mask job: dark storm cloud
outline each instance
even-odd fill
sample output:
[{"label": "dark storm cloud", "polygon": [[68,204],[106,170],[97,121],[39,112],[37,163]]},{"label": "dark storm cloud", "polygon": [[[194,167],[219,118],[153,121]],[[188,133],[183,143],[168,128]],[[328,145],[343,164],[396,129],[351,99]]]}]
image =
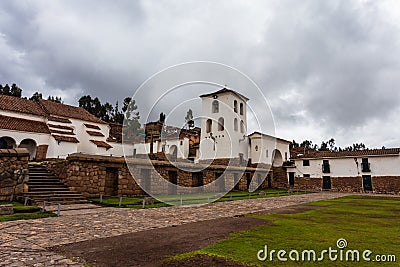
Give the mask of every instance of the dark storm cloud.
[{"label": "dark storm cloud", "polygon": [[[399,94],[395,85],[400,82],[399,63],[399,28],[384,21],[385,13],[372,3],[364,3],[344,1],[314,1],[310,2],[290,2],[290,6],[282,3],[275,16],[275,18],[264,35],[275,38],[267,40],[258,52],[265,51],[263,59],[267,64],[264,70],[266,75],[264,82],[271,90],[270,97],[278,96],[286,93],[289,88],[295,86],[297,91],[302,97],[302,102],[295,104],[297,109],[306,109],[313,118],[329,123],[334,127],[346,127],[363,125],[367,119],[385,116],[398,106]],[[286,106],[281,106],[276,109],[285,110]],[[286,118],[290,120],[293,115],[289,113]]]},{"label": "dark storm cloud", "polygon": [[[398,5],[397,1],[312,1],[186,1],[86,1],[0,1],[0,83],[15,82],[22,86],[27,97],[38,90],[47,95],[61,95],[67,103],[76,104],[78,98],[84,94],[99,96],[102,100],[114,103],[133,93],[136,88],[151,75],[164,68],[183,62],[201,60],[220,62],[235,67],[251,77],[260,87],[270,102],[277,126],[277,133],[288,139],[323,139],[333,136],[347,144],[361,140],[356,136],[363,136],[373,144],[387,143],[400,145],[400,141],[394,141],[400,134],[400,129],[389,127],[393,123],[400,122],[398,111],[400,97],[397,88],[400,81],[399,68],[400,41]],[[257,110],[268,109],[253,90],[239,89],[250,98],[250,104]],[[149,92],[145,99],[138,100],[138,105],[149,105],[153,94]],[[175,97],[178,103],[184,101],[183,95]]]}]

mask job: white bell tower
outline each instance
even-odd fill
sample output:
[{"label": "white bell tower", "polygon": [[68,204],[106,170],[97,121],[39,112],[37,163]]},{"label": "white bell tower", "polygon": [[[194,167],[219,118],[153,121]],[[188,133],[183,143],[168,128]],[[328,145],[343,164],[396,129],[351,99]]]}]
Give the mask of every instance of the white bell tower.
[{"label": "white bell tower", "polygon": [[248,147],[246,109],[248,98],[230,89],[224,88],[216,92],[202,95],[202,116],[201,129],[200,152],[200,160],[228,158],[239,158],[248,159]]}]

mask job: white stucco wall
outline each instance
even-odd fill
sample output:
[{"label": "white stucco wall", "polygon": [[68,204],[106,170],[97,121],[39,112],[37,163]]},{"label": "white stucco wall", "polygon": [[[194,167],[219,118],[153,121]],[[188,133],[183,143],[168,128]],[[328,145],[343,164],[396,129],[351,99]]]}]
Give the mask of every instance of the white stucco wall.
[{"label": "white stucco wall", "polygon": [[[189,154],[189,139],[185,137],[184,139],[178,140],[180,139],[165,140],[165,153],[167,154],[171,154],[174,152],[170,149],[175,145],[177,148],[177,158],[188,158]],[[161,151],[162,150],[158,151],[161,152]]]},{"label": "white stucco wall", "polygon": [[[246,103],[244,100],[232,93],[224,93],[219,95],[215,100],[212,96],[202,98],[202,117],[201,128],[200,155],[201,159],[224,158],[235,158],[239,157],[239,153],[243,154],[243,159],[248,159],[248,138],[243,136],[247,136]],[[211,132],[215,140],[215,150],[214,147],[214,142],[210,135],[206,130],[206,123],[207,119],[212,119],[212,125]],[[214,100],[219,101],[219,113],[212,113],[212,104]],[[220,117],[224,118],[224,131],[218,131],[218,121]],[[234,100],[236,100],[238,104],[238,111],[236,114],[233,108],[234,104]],[[234,118],[236,117],[238,121],[238,128],[236,132],[234,129]],[[240,122],[244,121],[244,132],[241,134],[240,127]],[[243,115],[240,115],[239,111],[240,103],[243,103]]]},{"label": "white stucco wall", "polygon": [[[91,153],[98,154],[94,148],[93,150],[93,143],[89,140],[97,140],[106,142],[109,132],[110,127],[106,124],[95,123],[93,122],[88,122],[76,119],[69,118],[72,124],[59,124],[62,125],[68,125],[73,127],[77,138],[80,142],[78,145],[78,152],[87,153]],[[97,136],[92,136],[87,133],[87,131],[93,131],[100,132],[105,136],[101,137]],[[89,128],[84,125],[84,123],[99,126],[100,130]],[[103,148],[100,148],[99,153],[104,153]]]},{"label": "white stucco wall", "polygon": [[[323,159],[309,159],[310,163],[310,166],[303,166],[303,160],[295,160],[295,164],[296,168],[290,168],[287,172],[295,172],[295,177],[301,177],[305,174],[310,174],[311,177],[320,178],[323,176],[340,177],[355,177],[363,175],[380,176],[400,176],[400,156],[392,156],[389,155],[385,156],[374,156],[356,157],[358,163],[358,167],[353,157],[339,158],[323,158],[329,160],[330,168],[330,173],[323,173],[322,170]],[[361,164],[362,162],[362,158],[368,158],[370,165],[371,172],[362,172]]]},{"label": "white stucco wall", "polygon": [[[282,158],[282,162],[287,161],[289,156],[289,142],[287,142],[269,135],[256,133],[251,136],[250,157],[253,163],[259,163],[272,164],[274,157],[274,150],[280,151]],[[281,163],[278,164],[281,165]]]},{"label": "white stucco wall", "polygon": [[49,146],[47,152],[47,158],[65,158],[70,154],[79,152],[78,151],[78,145],[77,143],[63,142],[58,143],[53,137],[51,137],[48,144]]},{"label": "white stucco wall", "polygon": [[7,136],[13,138],[16,142],[17,147],[21,142],[22,140],[27,139],[31,139],[35,141],[37,145],[41,145],[48,144],[50,136],[49,134],[42,133],[38,133],[22,132],[10,130],[0,129],[0,137],[3,137]]}]

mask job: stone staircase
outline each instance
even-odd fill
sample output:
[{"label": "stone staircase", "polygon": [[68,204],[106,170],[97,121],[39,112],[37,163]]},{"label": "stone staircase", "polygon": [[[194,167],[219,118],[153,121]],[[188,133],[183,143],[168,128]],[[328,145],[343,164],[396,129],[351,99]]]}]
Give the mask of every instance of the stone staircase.
[{"label": "stone staircase", "polygon": [[31,163],[29,166],[29,180],[27,184],[28,186],[28,192],[24,193],[24,196],[29,198],[33,204],[39,205],[43,205],[43,201],[50,202],[47,204],[81,204],[90,203],[83,196],[80,192],[70,191],[68,187],[65,184],[61,183],[59,179],[48,171],[45,166]]}]

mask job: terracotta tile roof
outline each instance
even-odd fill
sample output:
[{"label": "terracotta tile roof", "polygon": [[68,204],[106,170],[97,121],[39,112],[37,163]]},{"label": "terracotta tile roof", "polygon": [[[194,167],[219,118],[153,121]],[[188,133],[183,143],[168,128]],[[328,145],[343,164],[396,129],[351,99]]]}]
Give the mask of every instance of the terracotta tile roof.
[{"label": "terracotta tile roof", "polygon": [[59,135],[53,135],[55,134],[51,135],[54,137],[56,141],[61,142],[62,142],[79,143],[78,139],[77,139],[74,137],[63,136]]},{"label": "terracotta tile roof", "polygon": [[86,131],[89,135],[94,136],[99,136],[104,137],[104,136],[101,132],[91,131]]},{"label": "terracotta tile roof", "polygon": [[25,132],[44,133],[48,134],[50,133],[46,123],[43,122],[24,119],[6,116],[0,115],[0,128],[3,129],[13,130],[18,131]]},{"label": "terracotta tile roof", "polygon": [[249,99],[243,95],[233,90],[225,88],[223,88],[215,92],[204,94],[199,96],[202,97],[206,97],[215,95],[225,93],[232,93],[238,96],[243,99],[243,100],[248,101]]},{"label": "terracotta tile roof", "polygon": [[74,131],[64,131],[52,129],[49,130],[51,131],[49,132],[59,134],[70,135],[74,135],[76,134],[72,132]]},{"label": "terracotta tile roof", "polygon": [[106,124],[105,122],[97,118],[82,108],[68,105],[47,100],[41,99],[38,102],[22,98],[4,95],[0,95],[0,109],[14,112],[30,114],[38,116],[47,117],[50,121],[54,121],[66,123],[72,123],[68,118],[73,118],[97,123]]},{"label": "terracotta tile roof", "polygon": [[48,127],[52,128],[61,129],[69,130],[73,131],[74,129],[73,127],[61,125],[48,124]]},{"label": "terracotta tile roof", "polygon": [[83,124],[88,128],[97,129],[95,130],[100,130],[100,127],[99,126],[85,123]]},{"label": "terracotta tile roof", "polygon": [[89,112],[82,108],[68,105],[59,103],[52,101],[41,99],[39,102],[49,114],[53,115],[78,119],[85,121],[88,121],[98,123],[105,124],[107,123],[103,121],[91,114]]},{"label": "terracotta tile roof", "polygon": [[113,147],[107,143],[103,141],[93,140],[89,140],[93,143],[98,147],[103,147],[107,149],[109,149]]},{"label": "terracotta tile roof", "polygon": [[112,137],[108,137],[106,140],[107,142],[122,143],[122,141],[120,141],[116,138]]},{"label": "terracotta tile roof", "polygon": [[46,116],[46,114],[37,102],[22,98],[10,96],[2,95],[0,95],[0,109],[14,112],[23,113],[39,116]]},{"label": "terracotta tile roof", "polygon": [[400,155],[400,148],[376,149],[368,149],[356,151],[337,151],[333,152],[329,151],[317,151],[309,149],[305,150],[301,148],[297,148],[291,151],[291,159],[296,159],[319,158],[329,158],[352,157],[374,156],[395,155]]},{"label": "terracotta tile roof", "polygon": [[54,121],[64,123],[72,123],[69,119],[57,117],[51,116],[49,116],[48,119],[50,121]]}]

